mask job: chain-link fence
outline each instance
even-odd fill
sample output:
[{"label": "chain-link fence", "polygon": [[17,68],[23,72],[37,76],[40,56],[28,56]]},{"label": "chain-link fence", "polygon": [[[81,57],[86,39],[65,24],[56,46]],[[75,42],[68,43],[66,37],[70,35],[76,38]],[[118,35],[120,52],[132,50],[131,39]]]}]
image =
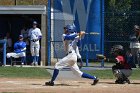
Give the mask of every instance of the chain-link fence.
[{"label": "chain-link fence", "polygon": [[140,23],[140,0],[110,0],[110,2],[109,2],[106,0],[105,5],[105,55],[109,57],[111,57],[110,52],[111,47],[116,44],[120,44],[124,46],[125,50],[129,49],[129,45],[130,41],[129,37],[134,31],[133,32],[134,28],[134,25],[139,25]]},{"label": "chain-link fence", "polygon": [[[88,50],[88,52],[87,52],[80,51],[83,57],[83,60],[84,58],[86,63],[87,59],[93,58],[94,59],[88,62],[95,62],[94,58],[92,53],[102,53],[102,49],[100,48],[103,46],[104,48],[104,54],[108,57],[112,57],[110,54],[111,47],[114,45],[119,44],[123,45],[125,49],[125,50],[129,49],[129,44],[130,42],[129,37],[133,32],[133,28],[135,24],[140,25],[140,0],[100,0],[100,2],[100,3],[97,3],[98,0],[95,0],[96,2],[93,2],[94,0],[75,0],[75,2],[72,0],[53,0],[53,12],[52,21],[51,25],[52,25],[51,33],[52,38],[51,42],[52,46],[52,50],[51,48],[52,53],[51,57],[54,58],[61,58],[66,55],[65,54],[63,50],[63,44],[61,38],[62,33],[63,35],[63,26],[65,26],[67,24],[72,23],[74,22],[78,30],[78,31],[84,28],[79,28],[85,26],[85,31],[89,31],[89,32],[94,29],[91,29],[91,28],[95,26],[97,27],[98,26],[102,28],[102,19],[101,19],[98,17],[100,22],[98,23],[93,19],[96,19],[96,15],[100,16],[104,15],[104,23],[103,30],[101,29],[97,29],[100,30],[101,30],[100,34],[104,33],[104,43],[105,44],[100,47],[96,46],[96,45],[98,41],[97,40],[101,40],[101,42],[99,41],[100,45],[102,43],[102,36],[96,40],[93,40],[92,39],[97,36],[85,36],[89,38],[87,40],[87,38],[83,41],[86,42],[87,46],[82,44],[83,45],[81,45],[83,49],[87,49],[86,51]],[[99,10],[101,14],[102,15],[98,15],[98,11],[94,10],[92,10],[91,6],[95,8],[97,8],[103,9],[102,7],[103,7],[101,3],[105,3],[104,4],[104,10]],[[84,19],[85,15],[89,15],[87,16],[88,20],[86,20],[84,20]],[[75,6],[77,5],[77,1],[79,3],[80,7]],[[100,52],[94,51],[94,49],[97,50],[98,50],[99,48]],[[91,23],[90,24],[91,21],[95,21],[95,24]],[[92,57],[87,58],[87,54]],[[90,28],[88,28],[88,26],[93,26]],[[65,10],[70,10],[65,12],[64,13]],[[84,22],[86,22],[88,23],[86,24],[84,24]],[[98,4],[100,4],[99,6],[101,7],[98,7]],[[81,9],[77,10],[75,10],[79,8]],[[82,16],[82,19],[79,18]],[[82,11],[87,10],[84,12]],[[58,4],[57,5],[57,6],[54,5]],[[95,33],[97,30],[96,31],[94,30]],[[104,1],[106,2],[101,2]],[[89,21],[89,23],[87,22],[88,21]]]}]

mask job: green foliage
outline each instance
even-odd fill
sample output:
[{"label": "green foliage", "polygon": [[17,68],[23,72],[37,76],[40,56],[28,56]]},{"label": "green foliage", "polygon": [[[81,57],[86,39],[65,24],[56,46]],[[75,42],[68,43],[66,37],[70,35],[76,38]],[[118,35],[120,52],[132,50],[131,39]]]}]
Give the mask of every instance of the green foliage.
[{"label": "green foliage", "polygon": [[[110,57],[112,56],[108,53],[107,52],[111,50],[110,48],[112,47],[109,47],[116,44],[120,44],[123,45],[125,50],[129,49],[130,40],[129,36],[134,32],[133,30],[134,25],[139,25],[140,23],[140,16],[139,18],[140,14],[140,0],[105,0],[105,18],[104,16],[105,21],[103,22],[105,22],[104,26],[105,30],[105,41],[113,41],[113,42],[105,44],[105,49],[104,49],[107,56]],[[106,45],[109,44],[111,45]]]},{"label": "green foliage", "polygon": [[126,28],[123,28],[128,26],[128,21],[130,20],[130,16],[129,13],[131,12],[132,0],[108,0],[110,1],[105,3],[108,3],[105,5],[107,5],[105,10],[106,12],[105,16],[105,20],[106,24],[104,24],[108,27],[109,31],[106,32],[112,31],[111,32],[113,31],[118,32],[126,31],[124,29]]},{"label": "green foliage", "polygon": [[134,71],[133,69],[132,76],[129,78],[134,79],[140,79],[140,69],[135,69]]},{"label": "green foliage", "polygon": [[109,0],[109,2],[107,3],[109,3],[107,7],[108,7],[108,8],[107,12],[109,10],[110,11],[119,12],[123,12],[130,11],[132,2],[132,0]]},{"label": "green foliage", "polygon": [[82,71],[85,72],[89,74],[94,75],[100,78],[101,79],[113,79],[114,77],[111,70],[94,70],[84,71],[86,70]]},{"label": "green foliage", "polygon": [[0,77],[11,77],[16,78],[14,77],[19,78],[49,78],[50,76],[50,75],[47,71],[47,70],[43,68],[31,67],[0,67]]},{"label": "green foliage", "polygon": [[[45,68],[31,67],[0,67],[0,77],[13,78],[25,78],[40,79],[44,79],[49,78],[51,77],[50,72],[49,74]],[[83,70],[83,72],[90,73],[88,74],[94,75],[100,78],[101,79],[115,79],[114,75],[112,74],[112,70],[110,69],[106,69],[108,70]],[[134,69],[131,77],[129,78],[134,79],[138,79],[138,80],[140,79],[140,75],[139,72],[140,74],[140,69]]]}]

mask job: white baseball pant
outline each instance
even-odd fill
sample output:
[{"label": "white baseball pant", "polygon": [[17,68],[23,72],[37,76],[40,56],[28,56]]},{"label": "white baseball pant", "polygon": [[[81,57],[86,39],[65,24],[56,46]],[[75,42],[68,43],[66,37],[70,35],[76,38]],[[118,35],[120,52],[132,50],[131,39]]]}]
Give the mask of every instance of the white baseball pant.
[{"label": "white baseball pant", "polygon": [[55,64],[55,69],[61,69],[65,67],[70,67],[73,73],[78,76],[81,77],[83,73],[83,72],[80,71],[79,68],[77,64],[77,54],[73,51],[74,52],[70,53],[65,57]]},{"label": "white baseball pant", "polygon": [[76,50],[77,58],[80,59],[81,59],[81,55],[80,55],[78,46],[77,45]]},{"label": "white baseball pant", "polygon": [[12,53],[7,53],[7,58],[14,57],[14,58],[25,57],[26,55],[26,53],[24,52],[18,53],[10,52]]},{"label": "white baseball pant", "polygon": [[31,55],[34,56],[39,56],[39,54],[40,46],[39,41],[33,42],[32,40],[31,43],[30,48],[31,52]]}]

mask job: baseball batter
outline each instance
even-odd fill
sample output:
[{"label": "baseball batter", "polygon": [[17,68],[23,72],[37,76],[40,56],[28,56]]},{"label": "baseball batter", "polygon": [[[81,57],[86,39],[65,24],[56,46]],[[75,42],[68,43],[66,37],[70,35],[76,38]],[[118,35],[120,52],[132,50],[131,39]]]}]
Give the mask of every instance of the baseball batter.
[{"label": "baseball batter", "polygon": [[39,28],[37,28],[37,23],[35,20],[33,23],[33,28],[30,29],[28,35],[29,39],[30,37],[30,41],[31,45],[30,43],[30,49],[32,57],[33,60],[32,65],[38,65],[39,54],[40,46],[39,40],[42,38],[42,34]]},{"label": "baseball batter", "polygon": [[[82,58],[79,51],[79,46],[76,47],[77,61],[77,63],[80,69],[82,68],[83,64]],[[62,39],[62,40],[65,47],[64,49],[66,53],[66,56],[68,54],[68,50],[67,50],[66,46],[68,46],[68,40],[63,40],[63,36]],[[67,31],[66,27],[64,27],[64,28],[64,32],[66,35]],[[77,45],[80,45],[80,40],[82,39],[78,40],[78,41]],[[74,29],[76,29],[75,25],[73,25]],[[76,33],[76,32],[75,31],[75,33]],[[78,64],[79,63],[81,64]]]},{"label": "baseball batter", "polygon": [[23,35],[19,35],[19,41],[17,41],[14,45],[14,52],[8,53],[7,54],[7,58],[11,58],[12,57],[17,58],[21,57],[22,65],[24,65],[26,61],[26,57],[25,59],[26,53],[25,54],[26,48],[26,44],[23,40]]},{"label": "baseball batter", "polygon": [[53,75],[51,81],[45,83],[45,85],[50,86],[54,86],[54,82],[57,77],[59,73],[59,70],[63,68],[68,66],[69,67],[70,67],[73,73],[78,76],[84,78],[92,79],[93,80],[93,84],[91,85],[95,85],[97,84],[99,80],[96,76],[92,76],[83,72],[80,71],[78,66],[77,65],[77,56],[76,51],[78,39],[79,41],[81,37],[85,34],[84,32],[79,34],[76,33],[76,30],[74,26],[72,25],[68,25],[66,26],[66,30],[65,34],[62,35],[63,40],[64,44],[64,49],[67,53],[67,55],[58,62],[55,65]]}]

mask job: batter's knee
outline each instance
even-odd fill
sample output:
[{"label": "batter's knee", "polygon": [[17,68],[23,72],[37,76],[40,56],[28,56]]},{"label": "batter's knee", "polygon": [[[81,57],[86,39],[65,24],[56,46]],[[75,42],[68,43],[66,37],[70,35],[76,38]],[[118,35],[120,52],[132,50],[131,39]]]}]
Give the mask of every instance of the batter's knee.
[{"label": "batter's knee", "polygon": [[54,67],[54,69],[58,69],[59,70],[63,68],[63,67],[59,65],[59,62],[57,62]]},{"label": "batter's knee", "polygon": [[80,71],[72,70],[73,74],[74,74],[79,77],[82,77],[83,72],[82,72],[79,70]]}]

